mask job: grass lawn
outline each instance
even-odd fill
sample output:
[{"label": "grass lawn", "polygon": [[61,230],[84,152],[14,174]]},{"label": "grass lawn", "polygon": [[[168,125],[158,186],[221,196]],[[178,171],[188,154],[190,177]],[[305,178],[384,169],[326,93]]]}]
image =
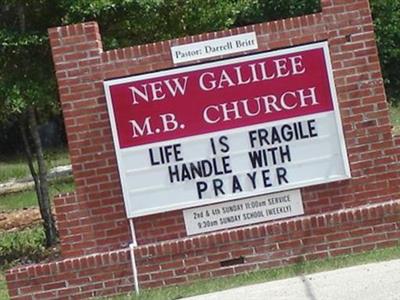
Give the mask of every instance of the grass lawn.
[{"label": "grass lawn", "polygon": [[[27,191],[0,196],[0,211],[5,211],[14,209],[18,209],[38,206],[36,195],[33,189]],[[55,195],[62,193],[74,191],[74,184],[72,178],[73,177],[69,177],[65,180],[59,180],[53,181],[50,185],[50,196],[51,200]]]},{"label": "grass lawn", "polygon": [[393,126],[393,130],[395,134],[400,134],[400,105],[396,107],[394,106],[393,105],[390,109],[390,113],[391,121]]},{"label": "grass lawn", "polygon": [[[18,178],[17,179],[26,177],[30,175],[29,169],[26,162],[25,158],[22,156],[16,156],[12,157],[6,156],[0,154],[0,182],[8,181],[14,178]],[[67,149],[58,149],[46,151],[45,156],[46,161],[48,169],[50,169],[57,166],[66,165],[70,163],[69,157]]]},{"label": "grass lawn", "polygon": [[7,291],[5,279],[3,271],[0,270],[0,300],[4,300],[9,299],[8,297],[8,293]]}]

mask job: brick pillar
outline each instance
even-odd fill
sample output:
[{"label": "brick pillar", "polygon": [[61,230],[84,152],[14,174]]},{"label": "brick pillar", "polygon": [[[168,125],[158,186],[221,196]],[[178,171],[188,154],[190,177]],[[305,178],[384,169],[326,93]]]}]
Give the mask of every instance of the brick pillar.
[{"label": "brick pillar", "polygon": [[369,0],[356,0],[352,1],[336,0],[321,0],[323,17],[326,25],[336,87],[344,130],[353,180],[348,182],[348,189],[353,191],[355,199],[344,206],[356,206],[366,202],[360,198],[366,198],[368,202],[391,200],[400,197],[399,189],[395,187],[400,185],[398,173],[399,167],[394,154],[396,151],[392,135],[387,103],[379,60]]},{"label": "brick pillar", "polygon": [[76,188],[76,194],[58,197],[55,202],[62,251],[65,256],[73,256],[121,248],[129,239],[128,229],[122,201],[116,162],[102,84],[103,76],[101,65],[102,44],[97,22],[86,23],[50,29],[49,33],[58,84],[61,103],[65,121],[71,161]]}]

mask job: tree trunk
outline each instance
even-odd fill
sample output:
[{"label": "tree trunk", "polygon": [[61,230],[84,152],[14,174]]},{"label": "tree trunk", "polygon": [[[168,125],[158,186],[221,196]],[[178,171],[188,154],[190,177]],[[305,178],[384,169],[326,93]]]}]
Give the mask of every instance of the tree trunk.
[{"label": "tree trunk", "polygon": [[[21,132],[24,144],[30,170],[35,183],[35,188],[45,231],[46,239],[46,247],[54,246],[57,242],[57,232],[54,219],[52,215],[47,176],[47,170],[44,158],[40,135],[39,135],[35,109],[31,105],[27,111],[27,117],[29,132],[32,139],[34,152],[38,163],[38,172],[35,171],[32,153],[23,123],[21,123]],[[19,26],[22,33],[26,31],[25,7],[23,2],[18,2],[18,16]]]},{"label": "tree trunk", "polygon": [[56,244],[57,240],[57,231],[55,225],[54,219],[52,215],[51,207],[51,203],[49,198],[49,194],[46,163],[45,163],[42,146],[38,130],[38,126],[35,111],[33,107],[28,107],[28,119],[29,129],[32,139],[38,164],[38,175],[39,187],[38,189],[40,193],[39,201],[39,205],[41,209],[42,218],[44,222],[44,226],[46,237],[46,243],[48,247]]},{"label": "tree trunk", "polygon": [[[41,199],[40,185],[39,178],[35,169],[34,164],[34,160],[27,134],[26,129],[25,119],[23,117],[22,120],[19,124],[21,134],[24,147],[25,154],[30,172],[34,182],[37,199]],[[41,201],[39,201],[38,200],[41,213],[43,215],[41,204]]]}]

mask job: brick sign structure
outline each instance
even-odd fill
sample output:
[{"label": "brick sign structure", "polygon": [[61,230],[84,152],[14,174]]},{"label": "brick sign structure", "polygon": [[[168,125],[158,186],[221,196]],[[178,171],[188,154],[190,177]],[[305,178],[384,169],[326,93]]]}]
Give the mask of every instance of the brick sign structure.
[{"label": "brick sign structure", "polygon": [[[315,14],[156,43],[108,51],[103,51],[98,25],[92,22],[49,29],[49,35],[67,134],[76,188],[75,192],[58,196],[54,201],[59,232],[62,259],[55,262],[17,267],[5,273],[11,299],[78,299],[122,293],[133,290],[133,281],[129,245],[132,241],[117,164],[117,158],[103,84],[118,77],[139,78],[145,73],[154,72],[161,76],[169,76],[163,70],[177,68],[188,71],[193,63],[218,65],[220,59],[229,59],[233,64],[238,63],[233,56],[253,57],[279,49],[325,44],[332,64],[333,76],[341,122],[338,133],[343,132],[351,178],[343,176],[342,180],[300,188],[304,215],[191,236],[187,235],[183,211],[179,209],[134,218],[138,246],[135,250],[140,286],[145,288],[187,283],[196,279],[230,275],[251,270],[280,266],[297,262],[398,245],[400,235],[400,139],[392,135],[368,0],[343,1],[339,0],[321,0],[322,12]],[[258,43],[248,43],[247,52],[240,52],[214,57],[200,57],[195,61],[187,61],[184,45],[247,33],[251,36],[254,31]],[[219,121],[218,106],[208,114],[210,122]],[[294,72],[302,73],[302,64],[294,58]],[[189,55],[203,55],[200,48]],[[288,107],[295,104],[285,100],[282,104]],[[330,110],[329,103],[320,109]],[[222,130],[235,130],[227,127]]]}]

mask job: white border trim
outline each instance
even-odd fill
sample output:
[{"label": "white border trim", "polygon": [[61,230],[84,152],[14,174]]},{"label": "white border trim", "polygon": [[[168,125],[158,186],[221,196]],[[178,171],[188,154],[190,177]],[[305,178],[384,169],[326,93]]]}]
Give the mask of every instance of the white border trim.
[{"label": "white border trim", "polygon": [[323,42],[322,45],[323,46],[326,63],[328,76],[332,100],[334,107],[335,118],[337,126],[341,152],[342,150],[342,156],[344,160],[344,166],[346,175],[351,179],[351,173],[348,158],[347,147],[346,147],[342,121],[341,119],[340,110],[338,102],[336,88],[333,74],[333,70],[330,56],[330,52],[328,42]]}]

